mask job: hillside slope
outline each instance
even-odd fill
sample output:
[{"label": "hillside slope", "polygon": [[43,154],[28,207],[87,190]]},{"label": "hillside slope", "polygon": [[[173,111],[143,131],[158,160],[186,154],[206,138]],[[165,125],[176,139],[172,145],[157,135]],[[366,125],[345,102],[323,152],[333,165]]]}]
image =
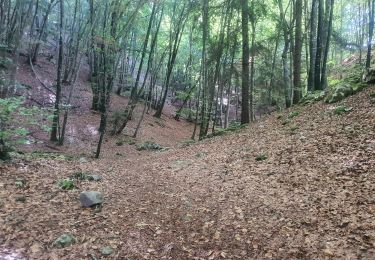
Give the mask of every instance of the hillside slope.
[{"label": "hillside slope", "polygon": [[[163,152],[151,153],[132,159],[104,159],[86,162],[45,159],[39,159],[33,162],[20,159],[16,164],[0,166],[1,201],[0,233],[5,235],[0,238],[0,257],[10,255],[35,259],[74,259],[101,258],[100,247],[111,246],[114,250],[109,259],[294,259],[298,258],[315,259],[327,258],[375,259],[375,105],[370,96],[375,94],[375,89],[371,87],[337,104],[352,107],[352,111],[338,115],[334,113],[334,106],[321,103],[295,107],[283,113],[283,118],[273,115],[233,134],[212,138],[184,148],[177,148]],[[100,182],[77,182],[77,188],[70,191],[62,191],[56,185],[57,181],[78,171],[100,173],[104,179]],[[101,212],[82,209],[77,198],[81,190],[98,190],[104,194],[105,200]],[[70,233],[78,239],[73,246],[62,249],[53,248],[52,242],[63,233]],[[23,177],[27,184],[23,189],[16,186],[15,180]],[[26,202],[15,202],[20,195],[25,197]]]},{"label": "hillside slope", "polygon": [[[100,122],[100,113],[91,111],[92,92],[89,79],[89,68],[85,62],[81,68],[79,76],[74,87],[71,104],[73,108],[69,113],[66,136],[64,146],[57,146],[49,142],[49,134],[38,128],[32,130],[32,139],[36,142],[32,145],[21,147],[21,151],[43,151],[60,152],[72,155],[76,155],[91,156],[96,149],[97,143],[99,139],[99,134],[98,130]],[[139,132],[136,139],[131,141],[140,144],[147,141],[152,141],[163,146],[169,147],[178,145],[181,142],[190,138],[192,134],[194,126],[193,124],[184,120],[177,121],[173,119],[175,112],[175,107],[170,104],[170,100],[167,100],[163,114],[160,119],[152,117],[155,112],[152,108],[147,115],[146,113]],[[20,63],[20,67],[17,76],[17,81],[29,87],[27,88],[18,90],[18,94],[27,98],[27,104],[45,107],[53,107],[54,95],[51,91],[56,78],[56,64],[41,57],[36,65],[32,68],[27,62],[26,58],[23,57]],[[106,158],[118,158],[120,154],[130,158],[139,156],[134,146],[124,145],[119,146],[118,143],[129,141],[134,132],[142,113],[143,105],[141,102],[136,108],[133,117],[121,135],[115,136],[107,135],[104,142],[102,156]],[[127,97],[112,94],[111,98],[109,122],[107,132],[111,132],[112,122],[112,116],[114,112],[123,112],[129,101]],[[64,85],[63,89],[64,103],[69,95],[70,85]],[[42,81],[45,87],[41,83],[38,79]]]}]

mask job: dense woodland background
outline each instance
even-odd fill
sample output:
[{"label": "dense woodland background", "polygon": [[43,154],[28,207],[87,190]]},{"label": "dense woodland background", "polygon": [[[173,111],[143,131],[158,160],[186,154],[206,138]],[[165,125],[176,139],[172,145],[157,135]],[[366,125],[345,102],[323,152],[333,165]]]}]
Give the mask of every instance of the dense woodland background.
[{"label": "dense woodland background", "polygon": [[0,259],[336,259],[375,259],[375,70],[372,50],[375,0],[37,0],[0,0]]},{"label": "dense woodland background", "polygon": [[[172,102],[176,109],[176,120],[182,117],[196,124],[191,139],[202,139],[219,129],[224,129],[238,122],[246,124],[268,113],[298,104],[309,92],[330,90],[350,77],[353,84],[359,83],[364,68],[369,68],[371,64],[371,52],[374,22],[374,1],[294,0],[281,0],[265,1],[249,0],[197,1],[193,0],[179,1],[134,1],[116,0],[106,1],[84,0],[1,0],[0,5],[0,37],[2,78],[1,85],[1,99],[22,95],[26,85],[16,80],[19,63],[27,62],[42,85],[52,96],[53,101],[46,105],[40,101],[33,104],[45,108],[52,108],[50,140],[63,145],[69,113],[73,108],[72,97],[77,95],[76,81],[83,69],[89,66],[88,78],[92,92],[92,110],[101,113],[99,130],[101,134],[95,157],[99,156],[104,133],[120,135],[133,117],[134,108],[144,106],[143,113],[152,113],[160,119],[166,102]],[[46,59],[56,66],[56,80],[48,86],[39,77],[36,67],[41,59]],[[120,111],[111,111],[111,96],[116,94],[129,97]],[[2,144],[13,135],[5,130],[10,124],[2,119]],[[134,133],[135,138],[143,120],[142,115]]]}]

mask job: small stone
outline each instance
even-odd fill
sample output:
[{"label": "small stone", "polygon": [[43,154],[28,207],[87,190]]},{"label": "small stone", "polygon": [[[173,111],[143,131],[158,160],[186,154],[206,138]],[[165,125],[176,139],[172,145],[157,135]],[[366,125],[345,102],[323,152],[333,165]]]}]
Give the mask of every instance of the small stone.
[{"label": "small stone", "polygon": [[91,174],[93,175],[88,175],[87,178],[89,181],[101,181],[102,179],[102,177],[101,176],[96,174]]},{"label": "small stone", "polygon": [[81,157],[79,160],[80,163],[87,163],[88,161],[85,157]]},{"label": "small stone", "polygon": [[101,254],[105,256],[108,256],[112,254],[114,250],[111,247],[107,246],[108,247],[104,247],[100,249]]},{"label": "small stone", "polygon": [[90,207],[102,204],[103,200],[103,197],[101,193],[100,192],[92,191],[84,191],[79,195],[79,199],[83,207]]},{"label": "small stone", "polygon": [[18,202],[22,202],[22,203],[26,202],[26,197],[22,195],[16,195],[15,197],[15,201]]},{"label": "small stone", "polygon": [[75,237],[69,234],[64,234],[62,235],[54,241],[53,246],[55,247],[62,248],[70,246],[76,242],[76,241]]}]

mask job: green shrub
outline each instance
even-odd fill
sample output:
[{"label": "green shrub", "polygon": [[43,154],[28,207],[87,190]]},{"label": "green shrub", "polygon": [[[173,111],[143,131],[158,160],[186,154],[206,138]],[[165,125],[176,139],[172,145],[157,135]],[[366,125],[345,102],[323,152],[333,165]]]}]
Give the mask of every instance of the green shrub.
[{"label": "green shrub", "polygon": [[288,118],[291,119],[298,116],[299,114],[300,113],[296,111],[292,111],[294,112],[290,112],[288,115]]},{"label": "green shrub", "polygon": [[325,92],[323,91],[314,91],[310,92],[307,92],[305,96],[302,98],[301,103],[306,104],[323,100],[325,96]]},{"label": "green shrub", "polygon": [[290,128],[290,130],[293,132],[299,129],[299,126],[294,124],[294,126],[293,124]]},{"label": "green shrub", "polygon": [[119,146],[123,146],[124,145],[124,141],[122,140],[120,140],[116,142],[116,145]]},{"label": "green shrub", "polygon": [[0,160],[6,157],[11,147],[17,144],[27,144],[31,142],[27,137],[29,132],[26,127],[34,126],[38,126],[47,131],[49,130],[49,127],[39,122],[44,118],[52,119],[51,115],[47,114],[46,110],[41,109],[36,107],[27,108],[23,106],[25,98],[5,98],[0,100]]},{"label": "green shrub", "polygon": [[256,156],[255,160],[258,161],[263,161],[267,159],[268,159],[267,155],[263,154],[260,154]]},{"label": "green shrub", "polygon": [[227,129],[224,130],[228,131],[232,131],[230,132],[236,131],[242,129],[246,127],[246,125],[242,124],[239,122],[234,121],[230,123]]},{"label": "green shrub", "polygon": [[149,141],[147,141],[145,142],[136,146],[138,147],[136,148],[138,151],[149,150],[153,151],[164,150],[165,148],[160,145],[155,143],[156,142]]},{"label": "green shrub", "polygon": [[75,184],[74,181],[68,178],[67,179],[61,180],[58,182],[58,186],[62,189],[66,190],[70,190],[75,188]]}]

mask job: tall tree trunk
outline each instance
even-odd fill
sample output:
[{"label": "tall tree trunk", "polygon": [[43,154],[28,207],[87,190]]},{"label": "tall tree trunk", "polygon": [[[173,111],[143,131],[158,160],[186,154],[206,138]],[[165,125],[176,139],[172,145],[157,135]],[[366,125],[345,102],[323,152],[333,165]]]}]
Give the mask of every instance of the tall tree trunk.
[{"label": "tall tree trunk", "polygon": [[327,68],[328,52],[329,54],[330,41],[332,29],[333,16],[334,6],[334,0],[328,0],[326,1],[330,1],[329,20],[328,22],[326,40],[324,53],[323,58],[321,76],[321,83],[324,90],[327,86],[327,77],[326,72]]},{"label": "tall tree trunk", "polygon": [[249,13],[248,0],[241,0],[242,22],[242,91],[241,114],[241,124],[247,124],[250,122],[249,109],[249,87],[250,83],[249,72],[249,37],[248,33],[249,29],[248,27],[249,21]]},{"label": "tall tree trunk", "polygon": [[294,67],[293,72],[293,87],[294,85],[293,103],[295,104],[299,103],[301,97],[302,97],[301,74],[301,64],[302,42],[302,0],[296,0],[295,5],[295,43],[293,59],[293,63]]},{"label": "tall tree trunk", "polygon": [[188,13],[188,11],[185,11],[191,7],[187,7],[187,3],[184,2],[180,15],[176,18],[178,19],[174,37],[170,38],[174,41],[170,43],[171,45],[170,53],[168,62],[166,78],[165,83],[165,87],[159,104],[156,112],[154,115],[154,117],[160,118],[164,107],[168,92],[169,89],[172,72],[181,41],[183,32],[186,24]]},{"label": "tall tree trunk", "polygon": [[317,41],[316,47],[317,45],[316,53],[314,73],[314,90],[321,90],[323,89],[323,85],[321,83],[321,75],[322,55],[323,48],[324,20],[324,11],[323,0],[318,0],[318,17],[317,34],[317,38],[316,43]]},{"label": "tall tree trunk", "polygon": [[309,45],[310,61],[309,65],[308,84],[308,91],[310,91],[314,90],[315,82],[315,72],[316,52],[316,33],[317,25],[316,21],[317,5],[317,1],[319,0],[312,0],[311,14],[310,19],[310,24]]},{"label": "tall tree trunk", "polygon": [[59,51],[58,62],[57,73],[56,88],[56,92],[54,108],[54,114],[50,138],[51,141],[58,141],[59,121],[59,113],[60,113],[59,109],[61,97],[61,87],[62,75],[63,53],[63,32],[64,10],[64,1],[60,0],[60,15],[59,36]]},{"label": "tall tree trunk", "polygon": [[372,42],[374,27],[374,12],[375,0],[368,0],[369,17],[368,36],[367,50],[366,63],[366,68],[369,68],[371,64],[371,56],[372,46]]}]

